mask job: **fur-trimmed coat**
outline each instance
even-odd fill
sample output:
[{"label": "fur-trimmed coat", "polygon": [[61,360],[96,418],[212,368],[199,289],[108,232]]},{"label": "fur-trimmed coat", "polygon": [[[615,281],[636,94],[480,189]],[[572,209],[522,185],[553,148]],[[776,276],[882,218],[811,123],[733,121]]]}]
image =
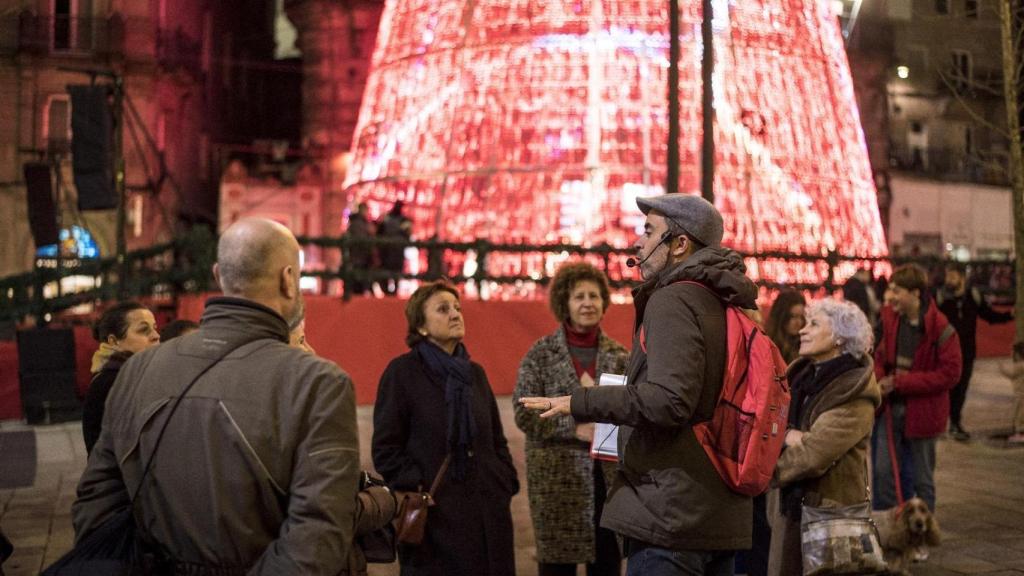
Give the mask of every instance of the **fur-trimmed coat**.
[{"label": "fur-trimmed coat", "polygon": [[[799,444],[784,449],[776,466],[776,483],[782,487],[801,483],[807,504],[848,506],[867,500],[868,486],[867,452],[876,408],[881,402],[881,391],[874,375],[872,358],[864,357],[859,366],[841,374],[806,402],[799,415],[799,430],[804,433]],[[769,574],[786,576],[802,573],[800,533],[800,518],[784,517],[779,510],[777,487],[769,495],[769,515],[773,527]],[[790,383],[803,370],[813,370],[812,361],[807,358],[800,358],[792,363],[787,373]]]},{"label": "fur-trimmed coat", "polygon": [[[538,563],[586,563],[595,561],[595,553],[593,460],[589,457],[589,444],[579,440],[575,435],[576,421],[569,415],[542,420],[537,413],[523,409],[518,402],[520,397],[536,396],[549,397],[566,396],[581,387],[568,348],[564,326],[538,340],[522,360],[514,393],[515,423],[526,435],[526,457],[529,500],[535,534]],[[621,374],[625,372],[628,352],[622,345],[602,333],[599,340],[595,383],[603,373]],[[602,462],[607,486],[611,486],[615,464]]]}]

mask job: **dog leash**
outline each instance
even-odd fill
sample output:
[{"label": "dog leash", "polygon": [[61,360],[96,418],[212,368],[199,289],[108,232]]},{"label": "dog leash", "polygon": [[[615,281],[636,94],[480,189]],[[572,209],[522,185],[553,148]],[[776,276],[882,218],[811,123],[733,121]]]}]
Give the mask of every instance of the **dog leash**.
[{"label": "dog leash", "polygon": [[896,454],[893,425],[893,419],[891,407],[891,401],[887,401],[885,409],[887,436],[887,441],[889,449],[889,455],[894,478],[894,483],[898,506],[902,507],[904,503],[902,491],[898,458]]}]

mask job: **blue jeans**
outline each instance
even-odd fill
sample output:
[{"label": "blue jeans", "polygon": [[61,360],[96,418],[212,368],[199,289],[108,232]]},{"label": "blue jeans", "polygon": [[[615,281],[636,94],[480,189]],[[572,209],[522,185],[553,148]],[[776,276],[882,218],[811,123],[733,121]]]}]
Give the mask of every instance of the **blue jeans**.
[{"label": "blue jeans", "polygon": [[685,551],[665,549],[626,538],[625,551],[628,556],[627,567],[627,576],[734,576],[734,551]]},{"label": "blue jeans", "polygon": [[[934,476],[936,439],[909,439],[904,437],[905,421],[905,406],[901,401],[891,405],[893,428],[893,441],[897,454],[897,463],[900,469],[900,484],[904,500],[917,496],[924,500],[931,510],[935,509],[935,491]],[[888,418],[884,410],[876,417],[872,437],[872,500],[874,509],[882,510],[894,507],[898,505],[891,459],[888,434]]]}]

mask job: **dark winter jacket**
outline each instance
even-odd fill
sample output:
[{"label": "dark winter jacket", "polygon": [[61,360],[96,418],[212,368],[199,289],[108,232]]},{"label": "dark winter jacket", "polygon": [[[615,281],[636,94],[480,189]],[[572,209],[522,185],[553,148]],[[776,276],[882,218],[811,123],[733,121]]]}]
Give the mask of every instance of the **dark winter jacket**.
[{"label": "dark winter jacket", "polygon": [[964,293],[958,296],[954,293],[945,289],[938,290],[935,301],[939,309],[946,317],[957,333],[964,362],[973,362],[976,355],[976,339],[977,321],[979,317],[993,324],[1005,323],[1013,320],[1013,314],[1001,312],[992,309],[976,288],[968,288]]},{"label": "dark winter jacket", "polygon": [[[208,299],[199,331],[135,354],[123,367],[109,396],[102,431],[79,483],[72,515],[78,541],[129,504],[147,463],[154,462],[136,504],[136,516],[143,528],[176,562],[246,571],[250,575],[302,574],[334,576],[347,566],[355,528],[359,469],[358,441],[354,391],[350,379],[334,364],[288,345],[288,326],[280,315],[254,301],[222,297]],[[168,421],[171,405],[200,371],[230,349],[226,356],[199,378]],[[168,423],[154,459],[153,448],[164,422]]]},{"label": "dark winter jacket", "polygon": [[[883,402],[883,409],[894,393],[904,400],[906,408],[904,435],[908,438],[933,438],[945,433],[950,407],[948,391],[956,385],[959,379],[962,366],[961,352],[958,335],[946,318],[937,308],[931,298],[926,296],[922,301],[921,323],[924,329],[909,372],[894,376],[892,393]],[[875,350],[875,372],[878,379],[895,374],[898,332],[901,317],[891,306],[885,306],[881,313],[881,335]]]},{"label": "dark winter jacket", "polygon": [[[463,481],[455,480],[451,466],[435,496],[436,505],[430,508],[424,541],[419,547],[400,547],[399,554],[403,575],[509,575],[515,572],[512,522],[510,500],[520,490],[517,475],[507,444],[494,396],[482,366],[472,362],[472,413],[476,426],[471,458]],[[446,455],[446,420],[445,383],[432,374],[415,350],[393,359],[382,375],[375,404],[372,449],[374,467],[392,489],[399,491],[428,490]]]},{"label": "dark winter jacket", "polygon": [[128,358],[132,357],[132,352],[123,351],[112,354],[91,381],[84,400],[82,418],[83,437],[87,452],[90,454],[100,434],[106,400],[121,368]]},{"label": "dark winter jacket", "polygon": [[[593,468],[595,464],[604,466],[606,485],[610,486],[615,467],[614,463],[596,461],[589,456],[590,444],[577,439],[575,434],[577,422],[570,416],[541,419],[538,412],[525,409],[517,401],[522,397],[554,397],[568,395],[581,387],[567,344],[564,326],[553,333],[538,340],[522,360],[513,397],[516,424],[526,435],[526,451],[528,490],[536,544],[538,562],[575,564],[593,562],[596,556],[594,521],[595,498],[606,499],[606,494],[594,494]],[[604,373],[624,374],[628,352],[617,342],[603,333],[599,338],[595,381]]]},{"label": "dark winter jacket", "polygon": [[[745,276],[741,257],[730,249],[703,248],[673,268],[646,282],[633,293],[636,316],[632,353],[627,371],[627,385],[576,390],[572,395],[571,410],[577,420],[619,423],[618,440],[620,467],[603,512],[602,525],[625,536],[661,547],[684,550],[733,550],[751,547],[752,499],[728,489],[695,437],[693,425],[710,419],[722,388],[726,351],[726,322],[723,302],[753,309],[758,288]],[[677,283],[683,280],[697,281],[711,289],[688,283]]]}]

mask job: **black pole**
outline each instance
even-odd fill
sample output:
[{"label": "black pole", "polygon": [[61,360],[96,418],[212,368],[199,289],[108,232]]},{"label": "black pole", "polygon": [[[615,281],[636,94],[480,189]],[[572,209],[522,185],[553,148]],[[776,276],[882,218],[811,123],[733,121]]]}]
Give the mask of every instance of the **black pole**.
[{"label": "black pole", "polygon": [[702,61],[702,124],[701,185],[702,197],[714,204],[714,183],[715,155],[714,132],[713,78],[714,62],[713,31],[712,25],[713,17],[712,0],[702,0],[702,44],[703,48]]},{"label": "black pole", "polygon": [[56,264],[55,268],[57,280],[57,291],[56,293],[58,298],[62,296],[62,281],[63,263],[61,233],[64,227],[63,218],[63,204],[61,184],[62,179],[61,168],[61,155],[58,153],[53,155],[52,162],[52,167],[54,171],[54,181],[56,213],[56,218],[58,234],[56,256]]},{"label": "black pole", "polygon": [[670,45],[668,79],[668,117],[669,121],[667,151],[666,193],[675,193],[679,191],[679,140],[680,136],[679,119],[679,74],[680,44],[679,40],[680,30],[678,0],[669,0],[670,15]]},{"label": "black pole", "polygon": [[113,78],[113,153],[115,188],[117,199],[116,246],[119,269],[118,293],[121,300],[128,297],[128,263],[126,257],[126,203],[125,169],[123,134],[124,110],[124,89],[122,76],[115,74]]}]

